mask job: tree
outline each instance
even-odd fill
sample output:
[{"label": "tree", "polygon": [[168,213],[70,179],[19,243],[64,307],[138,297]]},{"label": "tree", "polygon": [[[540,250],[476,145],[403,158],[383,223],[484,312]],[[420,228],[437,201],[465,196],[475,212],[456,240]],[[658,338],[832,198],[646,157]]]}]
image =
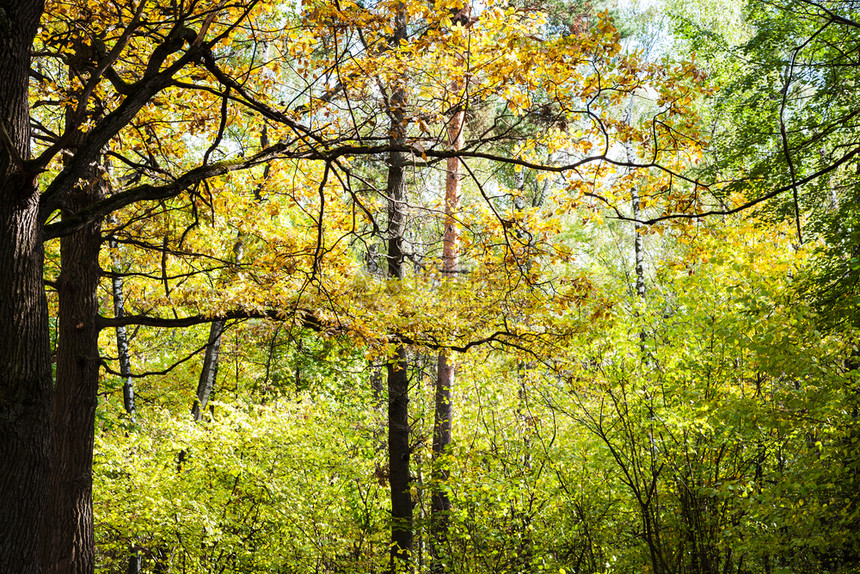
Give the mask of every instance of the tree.
[{"label": "tree", "polygon": [[[29,114],[30,55],[43,5],[10,1],[2,7],[3,83],[2,151],[0,158],[4,180],[4,225],[3,318],[3,417],[4,486],[3,529],[9,529],[0,552],[0,567],[7,571],[38,572],[41,559],[44,570],[89,571],[93,566],[91,504],[89,500],[93,430],[98,374],[96,285],[101,218],[134,202],[171,197],[209,177],[251,167],[283,149],[271,147],[256,158],[212,164],[206,161],[174,179],[129,187],[103,198],[100,157],[110,142],[116,142],[157,101],[193,65],[207,61],[215,67],[211,52],[219,41],[230,36],[260,2],[209,10],[198,6],[173,10],[155,6],[101,6],[97,15],[84,3],[72,5],[73,11],[52,13],[36,42],[45,65],[33,72],[43,88],[61,97],[53,102],[66,111],[59,123],[48,114],[40,121]],[[46,302],[41,282],[43,264],[42,241],[62,236],[63,268],[56,284],[60,297],[60,339],[56,385],[52,385]],[[40,156],[31,159],[30,138],[40,142]],[[58,209],[64,214],[58,223],[50,219]],[[37,177],[44,181],[44,193],[38,195]],[[39,128],[31,137],[31,121]]]},{"label": "tree", "polygon": [[0,453],[5,463],[0,484],[6,494],[0,504],[0,569],[12,572],[39,572],[41,529],[45,511],[51,439],[52,378],[48,339],[47,305],[42,284],[42,236],[37,178],[40,167],[30,161],[29,76],[30,51],[42,11],[41,2],[3,2],[0,17],[0,174],[0,204],[0,323],[0,368],[3,382],[0,388]]},{"label": "tree", "polygon": [[[409,159],[425,170],[444,159],[515,162],[524,167],[572,173],[570,191],[595,195],[589,184],[628,162],[615,156],[610,141],[632,139],[650,161],[638,166],[674,175],[673,158],[686,146],[677,135],[691,125],[684,118],[682,85],[691,68],[670,69],[656,89],[665,96],[658,120],[631,132],[608,114],[616,95],[641,84],[637,62],[618,54],[615,30],[605,21],[586,39],[545,41],[527,34],[543,21],[534,14],[492,8],[466,36],[473,44],[471,102],[499,102],[503,117],[456,150],[440,149],[448,138],[433,136],[448,120],[433,83],[435,72],[450,65],[447,8],[435,13],[423,4],[377,6],[380,14],[408,10],[421,14],[427,28],[392,47],[388,20],[357,6],[308,5],[305,27],[289,30],[287,47],[304,66],[294,73],[285,58],[268,56],[268,46],[280,46],[286,17],[261,0],[234,3],[177,5],[173,3],[51,5],[36,36],[42,6],[13,2],[3,4],[1,72],[3,77],[0,167],[4,176],[2,302],[2,447],[10,469],[5,475],[4,540],[0,566],[15,572],[62,569],[85,572],[92,568],[92,522],[88,499],[98,372],[98,330],[135,325],[182,327],[231,318],[278,318],[321,331],[349,332],[358,340],[463,350],[488,342],[520,343],[524,338],[569,332],[570,325],[545,327],[540,320],[553,316],[538,288],[569,255],[554,250],[548,236],[552,222],[539,223],[539,214],[508,211],[479,184],[483,205],[469,230],[471,291],[457,289],[456,304],[426,294],[427,281],[404,273],[400,212],[403,168]],[[348,159],[390,153],[389,218],[390,268],[402,289],[387,297],[388,287],[349,280],[359,265],[345,238],[361,236],[360,225],[382,229],[352,184],[362,180]],[[136,248],[145,271],[129,270],[124,275],[161,286],[163,295],[126,280],[126,304],[140,312],[111,317],[98,316],[97,279],[101,227],[119,245]],[[377,80],[400,77],[408,59],[411,73],[429,80],[418,88],[417,106],[390,99],[395,135],[373,125]],[[43,242],[60,238],[62,255],[59,275],[48,280],[60,295],[57,383],[52,384],[47,303],[43,286]],[[578,131],[570,138],[560,128],[541,134],[540,145],[559,149],[575,139],[566,163],[545,165],[530,153],[534,142],[513,129],[528,118],[543,117]],[[271,185],[289,191],[265,207],[239,197],[237,187],[257,187],[267,162],[273,162]],[[254,229],[247,242],[248,262],[225,264],[237,230],[217,230],[218,217]],[[486,151],[490,143],[517,140],[521,143],[514,158]],[[557,286],[549,296],[566,302],[581,297],[578,286]],[[273,144],[258,146],[260,124],[267,124]],[[367,48],[358,59],[351,50],[360,35]],[[540,233],[543,241],[518,240],[517,228],[532,236]],[[459,323],[438,320],[456,309],[461,314]],[[551,94],[549,108],[533,98],[542,91]],[[388,312],[417,304],[418,313]],[[497,58],[507,48],[517,48],[513,58]],[[404,510],[410,493],[398,486]],[[50,520],[45,514],[43,499],[51,502]],[[511,306],[536,313],[507,313]],[[406,374],[391,366],[394,380]],[[401,530],[404,550],[410,532]]]},{"label": "tree", "polygon": [[[392,523],[391,570],[392,574],[408,569],[413,548],[413,503],[411,494],[409,400],[409,380],[405,346],[401,343],[394,346],[392,356],[387,363],[388,399],[388,446]],[[396,281],[405,279],[404,237],[406,229],[406,207],[407,203],[405,174],[408,156],[405,152],[389,151],[386,191],[388,201],[387,260],[388,278]],[[406,144],[407,123],[407,78],[395,76],[388,95],[388,114],[390,118],[390,143],[393,149]],[[395,9],[392,45],[396,47],[407,39],[408,13],[405,3],[399,3]]]},{"label": "tree", "polygon": [[860,42],[857,6],[852,2],[800,0],[778,3],[750,0],[730,26],[724,21],[715,24],[719,34],[705,29],[714,19],[723,20],[736,9],[721,10],[719,18],[707,13],[715,10],[704,7],[681,19],[680,31],[689,46],[700,51],[717,83],[724,86],[714,104],[715,134],[703,178],[717,194],[719,202],[701,210],[701,214],[729,214],[753,208],[766,210],[774,216],[793,219],[797,246],[819,238],[824,240],[816,270],[807,274],[800,288],[817,301],[825,323],[856,322],[857,268],[856,199],[858,192],[854,175],[859,150],[857,132],[858,101],[849,87],[857,82],[857,68],[851,60]]},{"label": "tree", "polygon": [[[434,420],[432,446],[433,480],[431,519],[431,552],[435,560],[440,560],[447,533],[448,514],[451,510],[450,500],[446,490],[449,473],[445,459],[446,452],[452,440],[453,408],[452,388],[455,380],[456,368],[452,354],[445,350],[438,352],[434,402]],[[459,259],[459,234],[457,219],[460,208],[462,176],[458,157],[451,157],[446,163],[445,198],[445,216],[441,273],[447,281],[455,280]],[[449,144],[455,151],[461,149],[464,143],[465,111],[462,105],[455,103],[447,129]],[[452,84],[452,93],[457,94],[460,90],[461,82],[454,80]],[[436,564],[437,571],[444,572],[444,568]]]}]

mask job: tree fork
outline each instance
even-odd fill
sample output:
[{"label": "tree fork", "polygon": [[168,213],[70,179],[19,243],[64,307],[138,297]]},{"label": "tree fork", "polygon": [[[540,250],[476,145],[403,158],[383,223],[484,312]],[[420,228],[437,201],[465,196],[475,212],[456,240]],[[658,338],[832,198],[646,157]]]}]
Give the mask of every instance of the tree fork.
[{"label": "tree fork", "polygon": [[[99,330],[98,320],[99,313],[98,290],[100,278],[99,254],[101,246],[101,220],[95,220],[75,232],[60,239],[61,272],[57,284],[59,299],[58,319],[59,324],[56,377],[54,389],[53,422],[54,454],[52,458],[48,500],[50,509],[46,516],[43,543],[43,573],[60,574],[89,574],[95,570],[94,522],[92,500],[94,431],[98,396],[100,359],[98,346]],[[63,216],[70,216],[104,197],[104,183],[100,165],[93,163],[82,183],[73,187],[68,195]]]}]

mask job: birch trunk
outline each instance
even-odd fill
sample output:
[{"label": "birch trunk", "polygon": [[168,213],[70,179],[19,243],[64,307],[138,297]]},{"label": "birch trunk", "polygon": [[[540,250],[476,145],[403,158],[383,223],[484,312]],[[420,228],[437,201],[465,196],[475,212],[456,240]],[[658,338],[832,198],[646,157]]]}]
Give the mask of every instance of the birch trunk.
[{"label": "birch trunk", "polygon": [[[123,379],[123,405],[132,422],[136,422],[136,408],[133,381],[131,374],[131,365],[127,330],[125,326],[118,326],[115,332],[120,372]],[[118,256],[112,256],[112,270],[113,274],[112,285],[112,292],[115,317],[121,320],[125,315],[125,305],[123,280],[121,275],[122,269]],[[110,246],[113,250],[117,249],[117,243],[111,239]]]}]

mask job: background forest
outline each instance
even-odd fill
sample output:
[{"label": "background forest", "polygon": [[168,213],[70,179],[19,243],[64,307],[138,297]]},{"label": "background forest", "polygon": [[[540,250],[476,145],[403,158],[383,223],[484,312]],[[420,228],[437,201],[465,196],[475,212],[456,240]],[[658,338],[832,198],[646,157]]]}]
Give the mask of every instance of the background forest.
[{"label": "background forest", "polygon": [[0,573],[313,573],[804,574],[860,572],[860,338],[860,5],[851,0],[600,2],[569,0],[310,0],[288,3],[271,0],[0,0],[0,492]]}]

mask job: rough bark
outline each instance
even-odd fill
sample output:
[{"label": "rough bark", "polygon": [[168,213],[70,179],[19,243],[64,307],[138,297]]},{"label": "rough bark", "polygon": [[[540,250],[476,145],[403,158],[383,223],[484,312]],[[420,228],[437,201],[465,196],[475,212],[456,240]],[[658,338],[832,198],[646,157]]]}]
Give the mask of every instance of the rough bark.
[{"label": "rough bark", "polygon": [[[449,478],[449,471],[442,457],[452,439],[452,425],[453,415],[452,392],[456,370],[450,353],[440,350],[437,360],[437,375],[435,391],[434,426],[432,448],[433,488],[431,496],[431,551],[434,572],[443,572],[445,568],[440,560],[440,549],[446,544],[451,503],[445,485]],[[442,272],[445,279],[452,279],[459,262],[459,230],[456,223],[456,216],[460,208],[461,187],[460,160],[456,156],[447,160],[445,203],[445,220],[443,241]],[[463,131],[464,110],[459,106],[448,123],[448,143],[453,150],[459,151],[464,144]],[[452,86],[455,92],[459,89],[459,84],[455,81]]]},{"label": "rough bark", "polygon": [[27,574],[40,572],[41,530],[44,516],[49,468],[51,429],[51,371],[47,306],[43,285],[43,255],[36,174],[29,168],[30,140],[28,93],[30,49],[43,7],[40,1],[0,0],[0,460],[3,466],[0,481],[0,572]]},{"label": "rough bark", "polygon": [[391,358],[387,366],[389,399],[388,410],[389,477],[392,512],[392,527],[391,568],[392,572],[400,572],[408,568],[413,544],[413,508],[410,487],[410,462],[408,408],[408,379],[406,350],[401,346],[397,346],[394,357]]},{"label": "rough bark", "polygon": [[[413,511],[410,487],[410,463],[408,405],[408,381],[406,349],[398,344],[387,365],[388,395],[388,423],[389,475],[392,515],[391,572],[399,572],[409,568],[413,542]],[[403,244],[406,222],[406,204],[405,167],[409,158],[405,152],[392,151],[389,156],[389,164],[387,184],[388,206],[388,277],[394,281],[404,278],[404,259]],[[392,91],[389,111],[391,120],[390,139],[393,146],[405,144],[406,120],[405,108],[407,97],[404,79],[400,78]],[[399,4],[395,20],[394,45],[399,45],[401,39],[406,39],[407,12],[404,4]]]},{"label": "rough bark", "polygon": [[[95,567],[92,484],[93,443],[99,381],[98,318],[99,253],[101,244],[101,221],[95,221],[60,239],[61,271],[57,284],[59,299],[59,330],[53,416],[53,432],[54,452],[51,465],[51,479],[48,499],[49,505],[43,542],[43,569],[45,573],[68,574],[85,574],[93,572]],[[87,184],[77,185],[69,192],[63,216],[67,217],[101,199],[104,191],[103,181],[98,166],[94,164],[84,180]]]}]

